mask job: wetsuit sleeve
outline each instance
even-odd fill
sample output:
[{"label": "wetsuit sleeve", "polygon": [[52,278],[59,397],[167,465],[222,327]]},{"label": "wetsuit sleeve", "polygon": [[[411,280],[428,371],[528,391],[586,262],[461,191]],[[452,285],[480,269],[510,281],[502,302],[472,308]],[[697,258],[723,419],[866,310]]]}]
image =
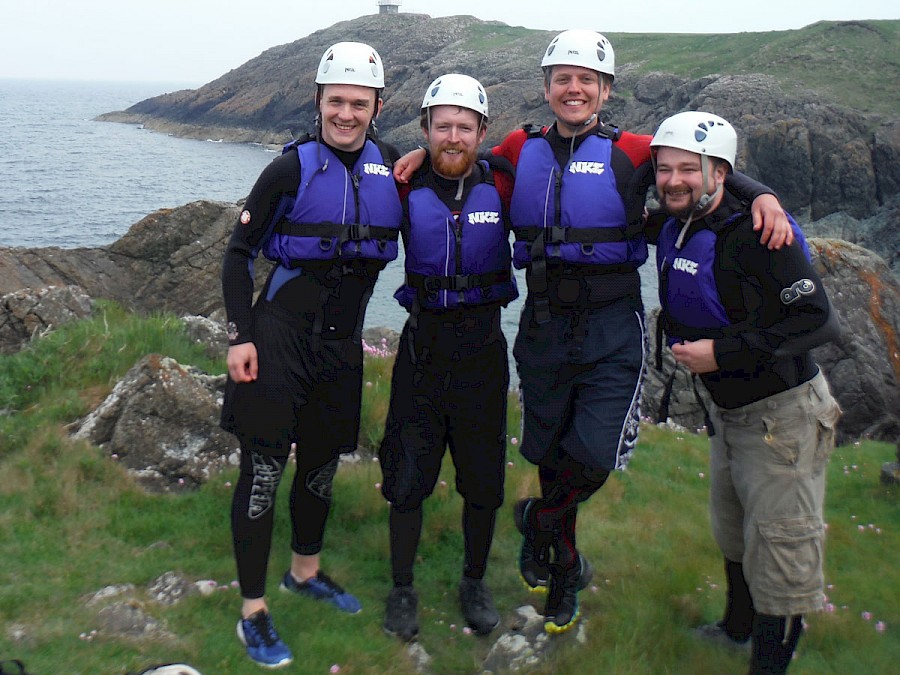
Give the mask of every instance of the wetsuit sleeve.
[{"label": "wetsuit sleeve", "polygon": [[754,199],[762,195],[771,194],[777,197],[777,194],[770,188],[742,173],[738,172],[728,173],[725,179],[724,186],[730,193],[748,205],[752,203]]},{"label": "wetsuit sleeve", "polygon": [[222,270],[222,284],[225,308],[229,324],[229,343],[233,345],[251,341],[250,322],[252,301],[254,290],[254,262],[271,231],[274,224],[273,220],[282,198],[296,195],[300,178],[300,168],[296,152],[290,152],[273,160],[260,174],[244,204],[225,251]]},{"label": "wetsuit sleeve", "polygon": [[518,160],[522,147],[527,139],[527,134],[523,129],[519,129],[507,135],[499,145],[493,147],[489,152],[497,156],[502,157],[509,161],[513,167],[517,166]]},{"label": "wetsuit sleeve", "polygon": [[620,137],[616,142],[616,146],[628,156],[633,166],[637,167],[645,163],[649,163],[651,158],[650,147],[652,136],[632,133],[623,131]]},{"label": "wetsuit sleeve", "polygon": [[732,256],[736,263],[737,283],[730,286],[742,296],[741,300],[748,309],[747,319],[725,329],[725,337],[715,341],[714,350],[717,363],[721,369],[751,371],[754,363],[770,363],[783,355],[800,354],[837,337],[838,324],[820,277],[799,246],[789,246],[773,252],[760,244],[749,217],[734,233],[729,234],[723,243],[725,257]]},{"label": "wetsuit sleeve", "polygon": [[[651,136],[622,132],[620,138],[616,141],[611,159],[612,168],[616,177],[618,189],[625,205],[627,223],[632,224],[644,219],[644,209],[648,192],[655,182],[655,176],[651,160],[650,147]],[[646,238],[651,243],[655,243],[659,234],[659,228],[654,221],[650,222],[645,221],[643,225]]]}]

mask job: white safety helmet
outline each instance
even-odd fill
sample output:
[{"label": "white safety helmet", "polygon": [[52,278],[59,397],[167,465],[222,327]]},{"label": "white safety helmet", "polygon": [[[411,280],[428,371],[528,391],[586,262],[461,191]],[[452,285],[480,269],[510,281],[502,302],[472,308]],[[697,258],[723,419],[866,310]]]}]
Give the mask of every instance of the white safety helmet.
[{"label": "white safety helmet", "polygon": [[315,80],[318,85],[335,84],[345,84],[369,87],[379,90],[384,89],[384,71],[381,58],[376,50],[367,44],[356,42],[341,42],[333,45],[326,50],[320,61]]},{"label": "white safety helmet", "polygon": [[615,57],[613,47],[606,37],[595,31],[584,29],[572,29],[561,33],[553,39],[547,48],[541,63],[542,70],[555,65],[564,65],[579,66],[603,73],[613,79],[615,66]]},{"label": "white safety helmet", "polygon": [[437,78],[428,86],[421,108],[424,111],[435,106],[448,105],[458,106],[472,110],[486,119],[488,115],[488,100],[484,88],[478,80],[466,75],[455,73],[450,73]]},{"label": "white safety helmet", "polygon": [[650,144],[651,148],[656,148],[661,146],[678,148],[701,155],[718,158],[727,161],[730,167],[734,169],[737,146],[737,134],[731,124],[720,116],[710,113],[698,111],[686,111],[674,115],[666,119],[661,123]]}]

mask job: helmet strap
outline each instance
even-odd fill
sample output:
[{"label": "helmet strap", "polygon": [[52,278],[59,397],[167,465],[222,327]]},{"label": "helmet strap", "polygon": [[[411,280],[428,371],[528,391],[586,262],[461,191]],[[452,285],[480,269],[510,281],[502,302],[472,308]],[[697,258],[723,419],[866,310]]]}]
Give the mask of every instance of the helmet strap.
[{"label": "helmet strap", "polygon": [[701,163],[701,170],[703,189],[704,190],[697,202],[694,208],[695,212],[699,213],[706,209],[710,202],[714,201],[722,191],[722,185],[717,185],[715,191],[711,194],[707,193],[708,187],[708,182],[710,177],[709,168],[709,157],[705,155],[700,155]]}]

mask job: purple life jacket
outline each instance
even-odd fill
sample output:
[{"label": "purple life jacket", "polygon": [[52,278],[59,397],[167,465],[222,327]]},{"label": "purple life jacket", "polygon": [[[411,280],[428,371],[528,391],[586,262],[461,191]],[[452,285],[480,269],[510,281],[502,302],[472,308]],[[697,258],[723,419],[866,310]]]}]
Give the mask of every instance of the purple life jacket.
[{"label": "purple life jacket", "polygon": [[472,188],[457,219],[432,189],[426,186],[414,187],[408,195],[409,232],[405,242],[405,282],[393,296],[410,311],[418,297],[419,308],[444,309],[498,302],[505,304],[519,296],[512,272],[508,230],[504,220],[502,202],[488,172],[488,180]]},{"label": "purple life jacket", "polygon": [[348,171],[336,155],[324,144],[311,141],[297,144],[301,173],[297,196],[283,200],[272,232],[262,249],[265,257],[291,269],[299,267],[306,261],[343,260],[363,258],[388,262],[397,258],[399,230],[402,217],[400,200],[392,173],[376,143],[367,139],[352,171]]},{"label": "purple life jacket", "polygon": [[610,161],[613,143],[610,136],[602,130],[583,140],[568,164],[561,171],[549,143],[541,135],[531,134],[523,145],[516,168],[516,178],[511,202],[510,215],[516,237],[513,257],[516,268],[524,268],[538,258],[578,264],[604,266],[641,265],[647,259],[647,246],[642,226],[628,227],[624,202],[619,193]]},{"label": "purple life jacket", "polygon": [[[657,245],[657,265],[659,272],[659,295],[662,312],[660,317],[670,345],[683,340],[692,340],[722,337],[722,328],[731,324],[716,285],[715,274],[716,267],[717,239],[720,233],[748,214],[739,212],[731,215],[715,232],[709,229],[694,231],[679,249],[676,245],[683,223],[674,217],[669,218],[662,227]],[[811,257],[805,237],[796,221],[788,215],[797,245],[801,247],[807,258]]]}]

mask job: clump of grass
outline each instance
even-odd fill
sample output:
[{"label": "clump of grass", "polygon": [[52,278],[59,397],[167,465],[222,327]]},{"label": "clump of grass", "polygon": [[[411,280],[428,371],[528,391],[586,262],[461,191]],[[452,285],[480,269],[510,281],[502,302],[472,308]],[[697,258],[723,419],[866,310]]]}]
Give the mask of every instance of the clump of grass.
[{"label": "clump of grass", "polygon": [[364,356],[363,395],[360,420],[359,446],[374,453],[380,445],[383,437],[385,420],[389,404],[391,377],[395,356],[385,345],[369,345],[363,342]]}]

